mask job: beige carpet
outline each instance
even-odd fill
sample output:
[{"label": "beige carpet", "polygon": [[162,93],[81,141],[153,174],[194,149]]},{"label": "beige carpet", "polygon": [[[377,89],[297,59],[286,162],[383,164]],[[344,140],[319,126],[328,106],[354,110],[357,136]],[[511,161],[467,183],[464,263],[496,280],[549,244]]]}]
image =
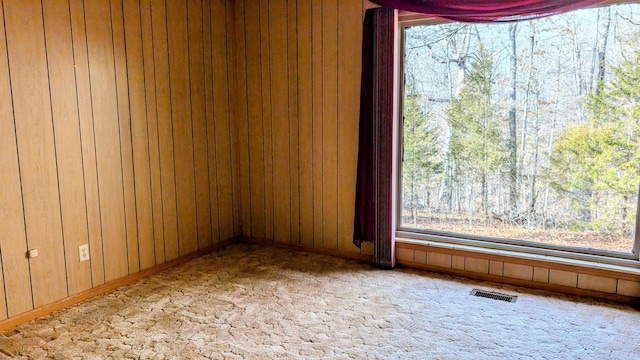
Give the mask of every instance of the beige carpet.
[{"label": "beige carpet", "polygon": [[[0,337],[0,358],[100,359],[105,358],[157,359],[240,358],[435,359],[640,359],[640,312],[625,306],[599,303],[506,286],[495,285],[411,270],[380,271],[352,261],[269,247],[240,244],[198,259],[79,305],[23,325]],[[511,303],[469,296],[474,287],[501,291],[519,295],[517,302]]]}]

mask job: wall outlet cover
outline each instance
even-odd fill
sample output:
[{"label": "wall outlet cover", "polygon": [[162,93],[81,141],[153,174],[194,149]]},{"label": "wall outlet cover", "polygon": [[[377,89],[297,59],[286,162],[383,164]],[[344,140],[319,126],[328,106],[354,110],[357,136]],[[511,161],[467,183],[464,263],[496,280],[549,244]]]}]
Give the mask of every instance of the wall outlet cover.
[{"label": "wall outlet cover", "polygon": [[79,246],[79,254],[80,262],[86,261],[89,260],[89,249],[88,244],[84,244],[84,245]]}]

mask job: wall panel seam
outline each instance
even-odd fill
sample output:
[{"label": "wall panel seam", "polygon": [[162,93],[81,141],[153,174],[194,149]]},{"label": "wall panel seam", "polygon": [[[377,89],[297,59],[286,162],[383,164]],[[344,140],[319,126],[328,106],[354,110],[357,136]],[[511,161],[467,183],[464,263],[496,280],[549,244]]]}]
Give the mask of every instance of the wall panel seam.
[{"label": "wall panel seam", "polygon": [[[134,188],[133,195],[134,208],[136,216],[136,237],[138,256],[138,269],[141,269],[141,264],[140,241],[138,212],[137,195],[137,188],[136,184],[137,180],[135,168],[135,161],[134,154],[135,148],[133,140],[133,127],[132,125],[133,121],[131,101],[131,95],[129,79],[129,63],[126,37],[127,33],[125,23],[125,16],[124,1],[132,1],[130,0],[123,0],[121,4],[122,16],[124,46],[127,93],[128,103],[129,101],[129,107],[128,111],[130,120],[129,123],[129,134],[130,138],[129,140],[132,146],[131,157],[133,180],[133,186]],[[123,180],[124,178],[124,170],[123,172]],[[124,187],[124,180],[123,185]]]},{"label": "wall panel seam", "polygon": [[[229,113],[228,116],[228,133],[230,141],[229,158],[231,169],[231,186],[232,208],[236,207],[235,203],[237,198],[236,189],[236,183],[234,179],[234,175],[237,170],[233,161],[234,157],[232,152],[235,150],[236,146],[234,146],[232,126],[232,108],[236,105],[231,103],[231,90],[229,72],[229,57],[231,57],[231,64],[235,70],[235,66],[233,56],[233,52],[229,50],[229,40],[228,42],[229,32],[228,21],[226,21],[228,15],[227,0],[224,0],[225,18],[225,37],[226,61],[227,69],[226,73],[227,95],[227,104]],[[236,209],[232,209],[232,219],[234,236],[236,231]]]},{"label": "wall panel seam", "polygon": [[[214,171],[216,182],[215,195],[216,201],[218,204],[216,216],[216,223],[218,227],[217,232],[217,242],[220,242],[222,237],[220,222],[219,182],[220,182],[218,171],[218,154],[216,146],[216,136],[217,132],[216,125],[216,114],[215,87],[216,81],[213,57],[214,50],[213,43],[213,23],[211,14],[212,12],[212,5],[210,1],[208,10],[209,24],[210,57],[211,69],[211,89],[210,87],[212,102],[211,107],[212,111],[211,115],[212,115],[211,121],[213,122],[213,138],[214,144],[213,151],[215,168],[214,166]],[[212,242],[213,240],[213,228],[212,229]],[[212,222],[211,226],[213,227],[213,218],[211,221]],[[226,29],[225,31],[225,40],[226,38]],[[211,216],[213,217],[213,212],[211,212]],[[213,2],[217,0],[209,0]],[[225,53],[226,55],[226,48]]]},{"label": "wall panel seam", "polygon": [[194,192],[195,220],[195,226],[196,246],[198,250],[200,248],[198,209],[197,190],[198,187],[197,182],[197,164],[195,158],[195,149],[196,145],[195,138],[195,129],[193,125],[193,94],[191,74],[191,42],[189,26],[189,8],[188,4],[189,0],[185,1],[186,13],[186,29],[187,43],[186,41],[187,49],[187,73],[189,88],[189,97],[191,133],[192,151],[193,172],[194,182]]},{"label": "wall panel seam", "polygon": [[[265,138],[264,129],[264,108],[265,107],[261,106],[261,126],[262,140],[261,142],[263,158],[262,164],[263,182],[263,193],[265,198],[263,202],[263,213],[265,214],[264,233],[267,234],[266,217],[267,212],[266,207],[266,163],[264,160],[265,155],[264,136]],[[265,102],[263,97],[264,91],[264,85],[262,79],[262,72],[264,71],[263,64],[263,58],[262,37],[260,33],[258,34],[259,46],[260,72],[260,93],[261,105]],[[262,29],[261,14],[261,3],[262,2],[258,1],[258,13],[257,20],[259,33]]]},{"label": "wall panel seam", "polygon": [[125,235],[126,239],[125,243],[127,267],[127,273],[130,274],[129,247],[128,245],[130,240],[128,236],[128,228],[126,212],[125,182],[125,180],[122,147],[122,138],[120,120],[120,100],[118,95],[119,93],[117,77],[117,65],[115,44],[113,22],[114,21],[113,17],[111,0],[109,0],[109,9],[111,32],[111,40],[113,59],[114,82],[116,91],[115,94],[117,118],[118,122],[118,134],[120,158],[120,165],[122,184],[123,214]]},{"label": "wall panel seam", "polygon": [[310,28],[311,50],[311,54],[310,58],[311,62],[310,70],[311,84],[311,195],[311,209],[312,207],[311,216],[311,246],[315,248],[315,174],[314,150],[315,148],[314,134],[315,124],[315,102],[313,98],[315,94],[315,77],[313,64],[314,56],[314,43],[315,39],[314,34],[313,0],[310,3]]},{"label": "wall panel seam", "polygon": [[173,98],[171,80],[171,62],[169,38],[169,26],[168,17],[167,0],[165,0],[165,26],[167,35],[166,38],[167,54],[168,74],[169,96],[169,106],[170,112],[169,117],[171,126],[169,127],[171,131],[172,152],[173,156],[172,162],[173,162],[173,176],[175,200],[176,223],[177,245],[177,252],[179,257],[181,253],[180,248],[180,224],[178,204],[178,196],[177,178],[175,154],[175,141],[173,125]]},{"label": "wall panel seam", "polygon": [[85,23],[85,29],[84,33],[85,37],[85,47],[87,58],[88,77],[90,94],[89,93],[91,108],[91,121],[93,136],[94,151],[96,155],[96,182],[98,193],[98,204],[100,224],[101,241],[102,251],[103,277],[103,281],[106,282],[106,263],[105,259],[103,226],[101,193],[100,188],[100,173],[97,160],[98,156],[95,126],[95,111],[93,101],[93,88],[94,84],[91,80],[91,61],[88,50],[88,38],[86,22],[86,9],[84,1],[82,1],[83,9],[83,16]]},{"label": "wall panel seam", "polygon": [[155,216],[153,201],[154,198],[153,193],[151,159],[151,147],[149,139],[150,138],[149,127],[148,109],[147,88],[147,82],[146,65],[144,53],[144,43],[142,13],[142,6],[140,0],[138,1],[140,32],[141,55],[144,97],[144,109],[145,123],[147,138],[146,144],[147,144],[147,163],[149,174],[149,191],[151,210],[151,230],[153,249],[153,255],[154,265],[157,265],[156,252]]},{"label": "wall panel seam", "polygon": [[[209,146],[210,145],[208,123],[209,119],[207,116],[207,84],[207,78],[205,62],[206,58],[205,55],[205,13],[204,2],[201,2],[201,9],[202,35],[202,68],[203,80],[202,78],[204,92],[203,94],[204,98],[203,107],[205,123],[206,158],[207,172],[207,187],[208,201],[210,202],[209,213],[209,226],[210,238],[213,243],[214,232],[213,227],[213,212],[211,208],[211,198],[212,194],[211,183],[211,172]],[[212,121],[214,127],[214,131],[212,135],[215,142],[215,118],[212,113],[211,121]],[[216,182],[216,203],[219,203],[217,199],[217,169],[214,167]],[[212,43],[211,34],[212,25],[210,20],[209,23],[209,38]],[[212,44],[210,42],[209,46],[212,55],[213,51]],[[218,164],[215,158],[215,147],[214,150],[214,164]],[[213,81],[211,81],[211,91],[213,95]],[[210,65],[213,66],[213,61],[211,57],[210,61]],[[213,68],[211,71],[213,77]],[[213,98],[212,94],[212,102],[214,102]],[[200,245],[198,241],[198,249]],[[210,13],[210,6],[209,8],[209,15]],[[212,109],[214,107],[212,103]]]},{"label": "wall panel seam", "polygon": [[[15,108],[13,92],[13,85],[11,75],[11,61],[9,55],[9,47],[6,29],[6,16],[4,10],[4,3],[0,3],[3,8],[2,13],[3,17],[5,45],[7,62],[7,71],[11,96],[12,112],[14,127],[14,134],[16,146],[16,151],[19,177],[20,181],[20,188],[22,205],[23,223],[25,238],[25,244],[28,250],[29,248],[29,241],[27,231],[26,215],[24,207],[25,204],[24,199],[24,189],[22,179],[22,171],[20,157],[17,128],[15,116]],[[35,306],[33,292],[33,282],[30,281],[31,306],[32,310]],[[32,277],[30,260],[28,262],[29,276],[30,280]],[[5,291],[5,298],[8,300],[9,296]]]},{"label": "wall panel seam", "polygon": [[299,49],[298,45],[299,39],[299,26],[298,21],[299,15],[298,8],[298,0],[296,0],[296,27],[295,41],[296,47],[296,109],[296,119],[298,123],[297,130],[297,143],[298,175],[297,179],[298,191],[298,234],[297,236],[299,245],[302,241],[301,236],[302,231],[301,230],[302,225],[301,218],[301,209],[302,205],[301,202],[300,161],[300,91],[300,86],[299,81],[300,77],[299,70],[300,72],[299,59]]},{"label": "wall panel seam", "polygon": [[55,128],[55,122],[53,108],[53,104],[51,84],[49,58],[47,42],[44,8],[43,0],[40,1],[42,24],[43,29],[44,49],[45,59],[47,70],[47,83],[49,91],[49,95],[51,120],[54,154],[56,173],[57,190],[59,210],[59,216],[61,235],[65,275],[66,295],[69,296],[69,277],[67,265],[67,258],[65,242],[65,234],[64,227],[62,203],[60,187],[60,179],[58,158],[57,143]]},{"label": "wall panel seam", "polygon": [[[78,128],[80,144],[80,154],[82,163],[81,165],[83,177],[82,179],[83,185],[83,192],[85,207],[85,217],[87,221],[87,226],[86,230],[87,238],[87,245],[90,251],[91,247],[90,243],[89,220],[89,211],[87,203],[87,196],[86,179],[84,175],[86,170],[85,167],[85,157],[82,145],[83,143],[82,130],[80,111],[80,104],[78,93],[78,88],[77,69],[74,65],[74,79],[76,99],[76,113],[78,120]],[[75,46],[75,42],[73,34],[73,25],[71,7],[70,1],[68,0],[69,23],[71,35],[71,42],[72,58],[75,65],[76,61]],[[92,288],[94,286],[93,275],[93,261],[89,261],[89,266],[91,286]]]},{"label": "wall panel seam", "polygon": [[274,156],[273,125],[273,92],[272,81],[273,77],[272,70],[271,45],[270,47],[271,37],[271,22],[270,18],[271,14],[270,7],[271,2],[268,2],[267,7],[267,27],[269,42],[267,45],[268,50],[269,66],[269,82],[270,120],[270,129],[271,155],[271,161],[272,167],[271,171],[272,201],[271,205],[272,225],[272,234],[275,234],[275,226],[276,222],[275,217],[275,192],[274,169]]},{"label": "wall panel seam", "polygon": [[248,184],[248,188],[249,208],[247,212],[249,216],[248,222],[249,236],[252,236],[253,232],[252,214],[253,206],[251,174],[251,162],[250,139],[250,127],[249,100],[248,81],[249,83],[248,74],[249,74],[248,67],[248,61],[246,61],[247,51],[247,29],[246,6],[246,2],[242,0],[243,12],[243,32],[244,42],[243,42],[245,61],[244,60],[245,70],[245,89],[246,111],[245,111],[247,127],[247,161],[248,159],[247,167],[248,171],[247,172],[248,179],[246,180]]}]

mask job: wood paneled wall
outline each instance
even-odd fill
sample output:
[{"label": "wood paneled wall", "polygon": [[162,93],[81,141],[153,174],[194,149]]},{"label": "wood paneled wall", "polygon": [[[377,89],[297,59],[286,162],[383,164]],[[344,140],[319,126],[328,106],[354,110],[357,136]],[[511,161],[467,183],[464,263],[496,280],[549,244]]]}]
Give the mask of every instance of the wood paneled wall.
[{"label": "wood paneled wall", "polygon": [[[110,281],[169,261],[240,234],[240,191],[234,171],[236,133],[230,113],[232,97],[229,70],[234,59],[232,51],[227,51],[235,41],[232,0],[0,0],[0,232],[0,321]],[[90,244],[90,261],[80,263],[78,245]],[[28,259],[27,249],[39,249],[39,257]]]},{"label": "wood paneled wall", "polygon": [[361,251],[352,244],[357,160],[363,5],[361,0],[235,0],[235,6],[237,128],[239,145],[243,235],[274,240],[280,242],[351,252]]}]

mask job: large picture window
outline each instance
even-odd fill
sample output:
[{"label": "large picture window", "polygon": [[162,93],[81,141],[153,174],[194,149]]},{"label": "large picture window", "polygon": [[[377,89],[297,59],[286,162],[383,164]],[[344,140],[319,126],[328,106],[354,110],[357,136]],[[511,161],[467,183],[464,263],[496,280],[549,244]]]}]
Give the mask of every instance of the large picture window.
[{"label": "large picture window", "polygon": [[455,239],[470,239],[492,243],[507,243],[530,247],[634,259],[638,259],[638,194],[640,182],[640,20],[640,4],[621,4],[580,10],[554,16],[511,23],[490,24],[436,23],[428,19],[401,20],[403,91],[401,110],[401,160],[398,220],[399,230]]}]

